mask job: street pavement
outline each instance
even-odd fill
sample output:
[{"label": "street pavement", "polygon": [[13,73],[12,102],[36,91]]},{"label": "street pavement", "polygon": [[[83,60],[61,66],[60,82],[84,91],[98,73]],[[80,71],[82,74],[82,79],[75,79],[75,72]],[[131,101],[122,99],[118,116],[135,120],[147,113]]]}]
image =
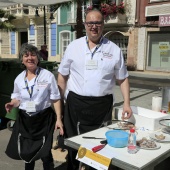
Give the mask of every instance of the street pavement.
[{"label": "street pavement", "polygon": [[[152,101],[152,97],[155,96],[162,96],[162,92],[160,88],[161,87],[170,86],[170,73],[166,73],[140,72],[129,72],[130,92],[130,96],[131,106],[136,106],[143,107],[149,109],[151,109]],[[7,129],[2,129],[4,130],[0,130],[0,170],[23,170],[24,168],[24,162],[19,160],[13,160],[7,157],[4,153],[11,134],[11,133],[12,132]],[[118,107],[122,107],[123,101],[119,86],[116,86],[114,91],[115,95],[115,101],[114,108]],[[65,164],[62,164],[62,163],[55,160],[55,170],[65,170]],[[39,161],[36,161],[35,170],[41,170],[43,169],[41,160],[37,160]],[[54,135],[54,139],[56,139],[57,134],[55,131]],[[56,151],[56,155],[61,154]]]},{"label": "street pavement", "polygon": [[[130,92],[130,102],[132,106],[136,106],[143,107],[149,109],[153,108],[152,107],[152,97],[157,96],[163,97],[162,96],[162,92],[161,88],[164,87],[170,87],[170,73],[166,73],[144,72],[137,72],[129,71]],[[123,101],[123,99],[120,92],[119,86],[116,86],[115,91],[114,89],[115,95],[115,103],[114,107],[122,107]]]}]

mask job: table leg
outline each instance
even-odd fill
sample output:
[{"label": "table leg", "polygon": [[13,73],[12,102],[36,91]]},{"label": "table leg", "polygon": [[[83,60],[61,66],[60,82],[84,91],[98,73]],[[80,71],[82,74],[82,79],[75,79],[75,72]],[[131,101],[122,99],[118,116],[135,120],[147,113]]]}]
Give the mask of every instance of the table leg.
[{"label": "table leg", "polygon": [[82,162],[80,162],[79,165],[79,170],[82,170]]},{"label": "table leg", "polygon": [[81,162],[79,164],[79,170],[89,170],[93,169],[93,168]]}]

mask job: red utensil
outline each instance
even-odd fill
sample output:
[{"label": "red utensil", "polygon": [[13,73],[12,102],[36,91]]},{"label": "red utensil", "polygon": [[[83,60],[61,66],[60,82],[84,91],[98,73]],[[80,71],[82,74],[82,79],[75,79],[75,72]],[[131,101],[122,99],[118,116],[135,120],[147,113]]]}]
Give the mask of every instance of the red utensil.
[{"label": "red utensil", "polygon": [[97,146],[96,146],[91,149],[93,150],[91,151],[96,152],[102,149],[106,146],[106,144],[102,144]]}]

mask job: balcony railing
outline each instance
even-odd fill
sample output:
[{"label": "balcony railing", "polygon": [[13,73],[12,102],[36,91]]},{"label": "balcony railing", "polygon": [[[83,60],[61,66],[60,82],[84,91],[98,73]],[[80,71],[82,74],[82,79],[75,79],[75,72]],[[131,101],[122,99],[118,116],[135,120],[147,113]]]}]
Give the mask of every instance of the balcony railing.
[{"label": "balcony railing", "polygon": [[[15,17],[30,16],[35,16],[35,12],[36,8],[31,6],[27,6],[22,4],[16,4],[18,5],[13,5],[6,8],[5,10],[9,12],[11,14],[17,16]],[[39,6],[38,9],[38,13],[41,17],[42,16],[44,15],[43,6]],[[46,13],[49,13],[50,11],[50,9],[48,8],[46,8]]]},{"label": "balcony railing", "polygon": [[118,24],[123,24],[127,23],[127,16],[124,14],[119,14],[119,13],[115,15],[110,15],[106,17],[108,18],[105,18],[105,24],[115,24],[113,23]]}]

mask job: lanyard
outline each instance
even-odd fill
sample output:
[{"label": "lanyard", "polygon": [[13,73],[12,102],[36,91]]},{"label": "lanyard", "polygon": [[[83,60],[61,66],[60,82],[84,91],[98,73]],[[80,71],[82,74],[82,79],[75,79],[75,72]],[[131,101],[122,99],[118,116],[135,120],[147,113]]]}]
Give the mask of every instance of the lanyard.
[{"label": "lanyard", "polygon": [[26,87],[26,88],[30,96],[30,100],[32,98],[33,90],[36,80],[39,74],[41,69],[40,68],[39,66],[37,73],[36,71],[36,77],[34,81],[34,83],[31,87],[31,90],[29,89],[28,84],[26,77],[26,74],[24,79]]},{"label": "lanyard", "polygon": [[[91,51],[91,58],[92,60],[94,55],[98,49],[102,44],[103,40],[103,37],[102,37],[99,43],[100,44],[97,44],[95,49],[92,53]],[[89,42],[87,38],[87,35],[86,38],[86,42],[89,49]]]}]

